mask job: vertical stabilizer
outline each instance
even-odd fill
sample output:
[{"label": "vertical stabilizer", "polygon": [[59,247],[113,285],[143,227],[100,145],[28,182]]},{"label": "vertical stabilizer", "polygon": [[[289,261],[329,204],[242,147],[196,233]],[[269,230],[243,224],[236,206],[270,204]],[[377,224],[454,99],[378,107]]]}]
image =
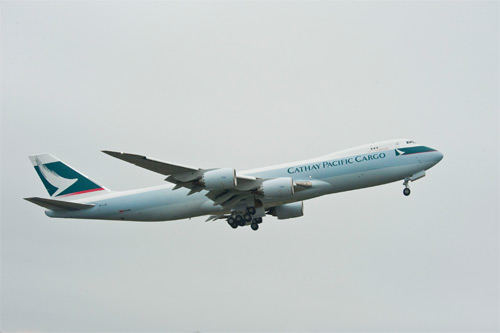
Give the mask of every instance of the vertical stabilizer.
[{"label": "vertical stabilizer", "polygon": [[42,181],[50,196],[54,198],[57,197],[61,198],[88,193],[97,192],[95,193],[109,192],[109,190],[87,177],[50,154],[44,154],[40,155],[32,156],[29,157],[37,173]]}]

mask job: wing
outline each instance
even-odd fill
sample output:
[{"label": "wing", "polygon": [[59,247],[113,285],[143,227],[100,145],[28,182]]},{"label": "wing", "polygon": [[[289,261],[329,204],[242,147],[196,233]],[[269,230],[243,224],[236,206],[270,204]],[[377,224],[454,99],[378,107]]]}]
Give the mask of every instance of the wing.
[{"label": "wing", "polygon": [[111,156],[133,164],[138,166],[163,175],[182,174],[188,174],[197,175],[202,169],[186,166],[158,161],[150,159],[145,156],[127,153],[110,151],[103,150],[103,152]]},{"label": "wing", "polygon": [[[204,190],[207,191],[206,196],[213,201],[214,206],[220,205],[226,210],[231,209],[252,198],[259,195],[259,190],[264,181],[269,180],[267,179],[239,174],[232,168],[206,169],[198,168],[154,160],[142,155],[110,151],[102,151],[106,154],[168,177],[165,180],[175,184],[174,190],[184,187],[190,190],[188,195]],[[307,181],[303,182],[293,182],[294,191],[300,191],[311,187],[312,183]]]},{"label": "wing", "polygon": [[256,191],[262,183],[263,179],[239,174],[233,169],[228,168],[216,169],[206,169],[198,168],[165,162],[151,159],[145,156],[104,150],[103,152],[111,156],[157,173],[168,176],[165,180],[176,184],[174,190],[182,187],[190,189],[188,195],[205,190],[209,192],[205,195],[214,202],[214,206],[220,205],[226,208],[230,208],[237,205],[242,200],[253,195],[252,191]]}]

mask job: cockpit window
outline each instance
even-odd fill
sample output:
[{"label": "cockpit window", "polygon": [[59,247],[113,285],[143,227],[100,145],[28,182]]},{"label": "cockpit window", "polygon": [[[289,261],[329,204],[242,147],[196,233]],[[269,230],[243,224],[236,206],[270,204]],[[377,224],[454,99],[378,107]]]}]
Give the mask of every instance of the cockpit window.
[{"label": "cockpit window", "polygon": [[415,144],[415,142],[413,141],[406,141],[407,144]]}]

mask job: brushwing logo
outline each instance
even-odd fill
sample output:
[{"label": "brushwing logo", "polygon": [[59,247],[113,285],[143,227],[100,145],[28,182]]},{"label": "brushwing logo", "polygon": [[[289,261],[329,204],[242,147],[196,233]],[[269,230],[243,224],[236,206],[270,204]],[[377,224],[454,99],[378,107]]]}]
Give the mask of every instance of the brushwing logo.
[{"label": "brushwing logo", "polygon": [[57,196],[78,181],[78,178],[70,179],[62,177],[54,171],[48,168],[43,164],[41,162],[37,157],[36,159],[36,163],[41,174],[45,179],[48,183],[58,189],[50,196],[54,197]]},{"label": "brushwing logo", "polygon": [[396,155],[397,156],[399,156],[405,154],[405,152],[398,149],[395,149]]}]

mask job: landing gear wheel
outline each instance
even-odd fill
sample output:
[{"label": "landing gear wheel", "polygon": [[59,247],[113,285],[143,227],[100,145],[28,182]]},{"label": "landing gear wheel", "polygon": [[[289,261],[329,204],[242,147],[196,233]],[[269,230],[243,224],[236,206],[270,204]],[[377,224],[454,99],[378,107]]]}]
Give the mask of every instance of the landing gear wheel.
[{"label": "landing gear wheel", "polygon": [[251,215],[255,215],[256,211],[257,210],[253,207],[249,207],[248,209],[248,213]]},{"label": "landing gear wheel", "polygon": [[228,224],[234,229],[238,227],[238,225],[235,220],[234,218],[230,217],[227,220]]},{"label": "landing gear wheel", "polygon": [[258,224],[262,223],[263,220],[262,217],[258,217],[254,219],[254,222]]},{"label": "landing gear wheel", "polygon": [[249,214],[244,214],[243,217],[246,222],[248,222],[252,221],[252,216]]},{"label": "landing gear wheel", "polygon": [[409,196],[411,192],[409,188],[405,188],[403,191],[403,193],[405,196]]},{"label": "landing gear wheel", "polygon": [[256,231],[257,230],[259,229],[259,225],[256,223],[252,223],[251,226],[252,230]]},{"label": "landing gear wheel", "polygon": [[242,216],[241,215],[237,215],[235,218],[236,223],[240,226],[244,226],[246,223]]}]

